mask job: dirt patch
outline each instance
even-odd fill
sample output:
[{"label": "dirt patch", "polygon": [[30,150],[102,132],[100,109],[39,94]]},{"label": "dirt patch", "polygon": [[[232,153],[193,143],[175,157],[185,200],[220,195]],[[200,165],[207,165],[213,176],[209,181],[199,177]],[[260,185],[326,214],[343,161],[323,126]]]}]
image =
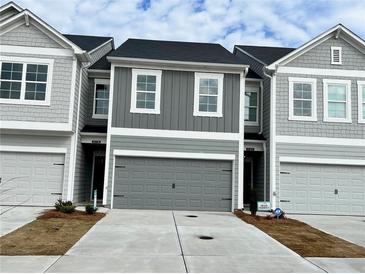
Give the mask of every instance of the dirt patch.
[{"label": "dirt patch", "polygon": [[254,217],[241,211],[235,211],[236,216],[246,222],[255,226],[281,243],[294,251],[303,257],[323,257],[346,258],[365,258],[365,248],[359,246],[314,228],[300,221],[288,218],[282,219],[268,219],[265,217],[258,216]]},{"label": "dirt patch", "polygon": [[34,221],[0,238],[0,255],[63,255],[98,221],[106,215],[103,213],[97,213],[93,215],[89,215],[81,211],[75,211],[74,213],[68,214],[62,213],[55,210],[50,210],[45,212]]}]

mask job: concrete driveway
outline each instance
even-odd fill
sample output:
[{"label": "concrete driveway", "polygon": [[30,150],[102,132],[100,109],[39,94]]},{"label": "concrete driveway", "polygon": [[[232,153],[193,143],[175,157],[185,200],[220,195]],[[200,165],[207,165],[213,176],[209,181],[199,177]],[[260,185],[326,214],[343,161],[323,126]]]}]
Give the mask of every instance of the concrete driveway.
[{"label": "concrete driveway", "polygon": [[43,207],[37,207],[19,206],[13,207],[15,206],[0,206],[0,236],[7,234],[14,230],[15,230],[36,219],[39,214],[47,208]]},{"label": "concrete driveway", "polygon": [[[48,268],[47,272],[190,272],[321,272],[322,270],[274,240],[264,233],[254,227],[243,222],[230,213],[188,212],[181,212],[144,210],[111,210],[109,214],[91,229],[66,255],[59,258]],[[200,239],[201,235],[214,238],[210,240]],[[186,215],[193,215],[198,217],[190,217]]]}]

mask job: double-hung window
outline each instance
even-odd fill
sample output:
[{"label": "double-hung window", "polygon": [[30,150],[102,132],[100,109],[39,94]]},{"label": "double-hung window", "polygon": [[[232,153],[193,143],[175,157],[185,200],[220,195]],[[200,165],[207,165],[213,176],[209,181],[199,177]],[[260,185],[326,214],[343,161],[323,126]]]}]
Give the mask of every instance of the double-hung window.
[{"label": "double-hung window", "polygon": [[315,121],[317,121],[316,100],[316,79],[304,78],[297,78],[289,77],[289,120]]},{"label": "double-hung window", "polygon": [[109,86],[110,88],[109,80],[105,79],[95,79],[94,94],[93,114],[92,118],[102,119],[106,119],[108,116],[109,94]]},{"label": "double-hung window", "polygon": [[365,123],[365,81],[358,81],[358,122],[361,123]]},{"label": "double-hung window", "polygon": [[223,74],[201,73],[195,73],[194,99],[194,109],[193,116],[223,117],[222,111],[223,97]]},{"label": "double-hung window", "polygon": [[2,56],[0,63],[1,72],[0,75],[0,103],[15,104],[49,105],[50,103],[51,82],[53,65],[53,60],[45,59],[11,57],[10,57]]},{"label": "double-hung window", "polygon": [[160,114],[160,107],[161,85],[161,80],[162,70],[152,70],[132,69],[132,83],[131,106],[130,111],[133,113],[141,113]]},{"label": "double-hung window", "polygon": [[324,101],[324,121],[329,122],[351,122],[351,81],[345,80],[323,79]]},{"label": "double-hung window", "polygon": [[259,92],[259,88],[257,87],[246,87],[245,96],[245,120],[247,125],[257,125],[258,123],[258,112]]}]

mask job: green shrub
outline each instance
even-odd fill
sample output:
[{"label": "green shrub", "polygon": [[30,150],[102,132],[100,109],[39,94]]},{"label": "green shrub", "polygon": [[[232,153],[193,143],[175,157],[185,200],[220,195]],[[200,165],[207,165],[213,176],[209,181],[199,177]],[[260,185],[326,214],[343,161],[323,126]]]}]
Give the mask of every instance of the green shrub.
[{"label": "green shrub", "polygon": [[87,214],[94,214],[98,209],[99,208],[94,208],[94,206],[90,204],[88,204],[85,206],[85,210]]},{"label": "green shrub", "polygon": [[61,212],[64,213],[72,213],[75,211],[76,205],[75,207],[71,201],[62,201],[62,199],[59,199],[55,204],[55,206],[56,210]]}]

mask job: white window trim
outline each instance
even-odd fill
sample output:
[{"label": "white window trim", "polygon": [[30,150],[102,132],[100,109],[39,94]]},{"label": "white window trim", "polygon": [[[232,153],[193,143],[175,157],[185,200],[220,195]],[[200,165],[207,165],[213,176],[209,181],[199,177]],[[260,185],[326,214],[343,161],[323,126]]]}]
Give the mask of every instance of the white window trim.
[{"label": "white window trim", "polygon": [[[259,126],[259,114],[260,116],[261,112],[259,112],[259,103],[261,99],[261,91],[260,87],[253,87],[248,86],[245,90],[245,95],[246,97],[246,92],[255,92],[257,93],[257,97],[256,114],[256,121],[250,121],[245,119],[247,117],[244,117],[244,121],[245,125],[250,126]],[[244,114],[245,112],[246,106],[244,106]]]},{"label": "white window trim", "polygon": [[[342,47],[331,47],[331,64],[336,65],[341,65],[342,63]],[[336,50],[340,51],[339,52],[339,62],[334,62],[333,57],[333,52]]]},{"label": "white window trim", "polygon": [[[133,113],[157,114],[160,114],[160,109],[161,87],[161,82],[162,70],[156,70],[136,69],[132,69],[132,78],[131,99],[131,103],[130,112]],[[142,75],[147,75],[156,76],[156,82],[155,103],[155,108],[153,109],[136,108],[137,98],[137,75]]]},{"label": "white window trim", "polygon": [[[288,78],[289,82],[289,120],[304,121],[317,121],[317,80],[314,78],[302,78],[290,77]],[[311,86],[312,97],[311,104],[312,111],[311,116],[295,116],[294,113],[294,83],[301,83],[310,84]]]},{"label": "white window trim", "polygon": [[[95,113],[96,97],[96,85],[98,84],[105,85],[109,85],[109,99],[107,100],[110,100],[110,81],[107,79],[95,79],[94,82],[94,89],[93,106],[93,111],[92,118],[95,119],[106,119],[108,118],[108,114],[97,114]],[[109,113],[109,108],[108,111]]]},{"label": "white window trim", "polygon": [[[14,104],[27,105],[46,106],[50,106],[52,83],[53,70],[54,60],[52,59],[31,58],[25,57],[2,56],[0,59],[0,69],[3,62],[20,63],[24,64],[23,65],[22,77],[21,84],[21,90],[20,99],[10,99],[0,98],[0,104]],[[46,92],[44,101],[36,100],[25,100],[26,78],[26,69],[28,64],[47,65],[48,67],[47,73]]]},{"label": "white window trim", "polygon": [[[324,114],[323,121],[326,122],[331,122],[348,123],[352,123],[351,110],[351,80],[326,79],[323,79],[323,94]],[[342,84],[346,85],[346,118],[336,118],[328,117],[328,85],[331,84]]]},{"label": "white window trim", "polygon": [[362,101],[363,96],[362,95],[362,90],[365,86],[365,81],[357,81],[358,87],[358,123],[365,123],[365,119],[362,115],[363,111],[363,105],[365,102]]},{"label": "white window trim", "polygon": [[[195,74],[194,89],[194,107],[193,116],[214,117],[223,117],[222,108],[223,110],[223,84],[224,74],[208,73],[200,73],[196,72]],[[199,99],[200,95],[199,91],[200,81],[201,78],[218,79],[218,85],[217,106],[217,112],[205,112],[199,111]]]}]

